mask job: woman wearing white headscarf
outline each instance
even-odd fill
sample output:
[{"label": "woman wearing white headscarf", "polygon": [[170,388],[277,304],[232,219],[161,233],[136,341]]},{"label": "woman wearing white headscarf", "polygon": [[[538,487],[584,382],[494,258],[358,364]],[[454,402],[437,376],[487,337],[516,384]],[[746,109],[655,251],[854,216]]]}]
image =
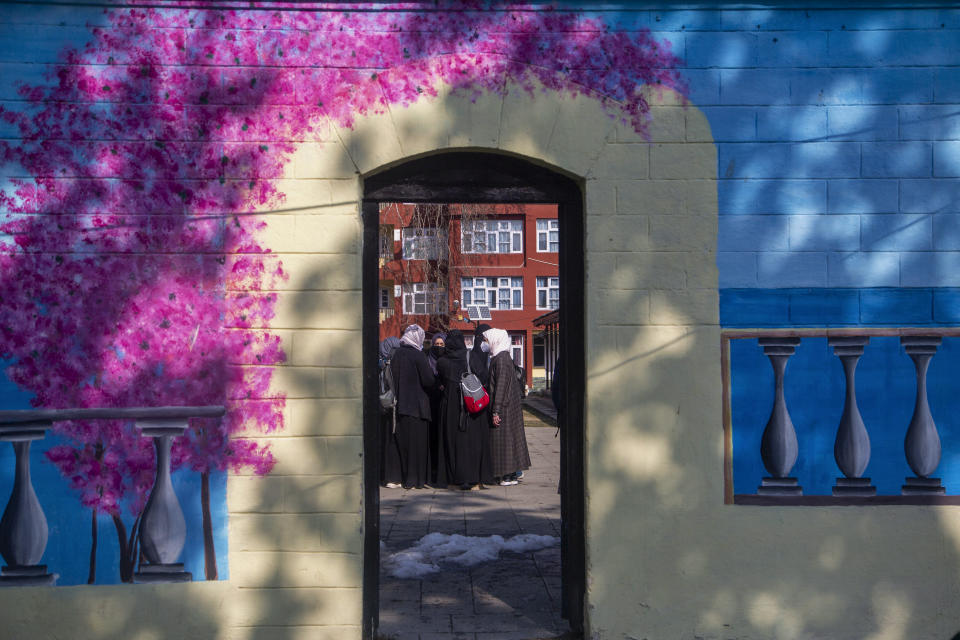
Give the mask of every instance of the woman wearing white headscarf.
[{"label": "woman wearing white headscarf", "polygon": [[525,437],[523,418],[521,406],[521,389],[515,373],[515,366],[511,356],[511,341],[507,332],[501,329],[489,329],[483,333],[484,339],[489,343],[491,356],[489,385],[491,400],[492,421],[491,438],[491,450],[494,476],[499,477],[501,486],[517,484],[516,472],[530,468],[530,458]]},{"label": "woman wearing white headscarf", "polygon": [[401,481],[404,488],[424,488],[430,479],[430,428],[431,410],[429,392],[435,387],[436,379],[422,351],[424,331],[419,325],[413,324],[406,329],[391,360],[391,366],[397,397],[396,413],[398,418],[396,436],[400,453]]}]

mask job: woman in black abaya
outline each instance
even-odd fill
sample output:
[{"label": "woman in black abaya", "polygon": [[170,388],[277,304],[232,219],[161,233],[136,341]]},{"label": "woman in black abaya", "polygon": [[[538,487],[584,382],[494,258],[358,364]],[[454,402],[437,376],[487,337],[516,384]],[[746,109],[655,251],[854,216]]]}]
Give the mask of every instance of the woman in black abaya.
[{"label": "woman in black abaya", "polygon": [[424,331],[419,325],[413,324],[405,330],[400,346],[395,350],[391,362],[391,366],[397,394],[397,410],[398,421],[396,434],[400,455],[402,483],[404,488],[424,488],[430,479],[430,422],[431,414],[429,392],[434,388],[436,379],[422,351]]},{"label": "woman in black abaya", "polygon": [[489,381],[489,344],[485,344],[483,332],[491,328],[490,325],[484,323],[477,326],[474,333],[473,347],[469,354],[471,370],[477,376],[484,387],[489,389],[488,385]]},{"label": "woman in black abaya", "polygon": [[[381,469],[380,482],[382,486],[392,489],[401,487],[401,470],[399,448],[396,436],[396,417],[393,411],[383,411],[380,416],[381,432]],[[395,350],[400,344],[400,339],[395,337],[389,337],[380,343],[379,355],[380,385],[380,393],[384,392],[388,388],[385,378],[386,373],[385,369],[386,363],[390,361]]]},{"label": "woman in black abaya", "polygon": [[[431,484],[438,483],[437,462],[439,458],[438,450],[440,439],[440,406],[442,391],[438,386],[430,393],[431,413],[430,428]],[[432,337],[430,350],[426,352],[427,361],[434,375],[438,374],[437,365],[438,361],[445,351],[445,344],[446,334],[438,332]]]},{"label": "woman in black abaya", "polygon": [[454,329],[446,336],[446,352],[437,362],[439,381],[444,386],[440,407],[440,438],[437,469],[438,484],[455,485],[466,491],[476,485],[487,485],[493,483],[489,438],[489,417],[487,409],[472,415],[466,410],[461,395],[460,378],[467,370],[467,359],[471,353],[467,351],[462,333]]}]

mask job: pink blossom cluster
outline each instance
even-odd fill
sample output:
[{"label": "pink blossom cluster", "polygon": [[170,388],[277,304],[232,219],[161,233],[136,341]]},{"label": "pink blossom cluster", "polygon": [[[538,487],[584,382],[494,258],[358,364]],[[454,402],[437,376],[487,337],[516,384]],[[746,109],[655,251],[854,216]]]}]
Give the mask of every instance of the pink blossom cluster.
[{"label": "pink blossom cluster", "polygon": [[[610,113],[643,131],[648,110],[641,87],[648,84],[682,89],[671,49],[644,32],[613,32],[599,20],[564,11],[497,9],[478,3],[449,3],[438,11],[329,11],[300,4],[274,10],[208,10],[184,4],[178,8],[107,10],[109,26],[94,28],[88,45],[64,52],[47,85],[22,87],[25,109],[0,111],[0,117],[19,128],[22,141],[0,144],[0,166],[18,167],[24,176],[0,192],[0,358],[15,362],[6,373],[43,407],[89,406],[228,405],[223,421],[197,421],[173,449],[173,465],[202,472],[233,467],[268,473],[274,461],[268,449],[237,434],[281,428],[284,398],[270,391],[272,369],[284,360],[278,337],[269,330],[283,267],[258,238],[264,224],[250,214],[283,206],[276,182],[299,141],[319,138],[330,125],[350,126],[358,115],[413,103],[447,85],[471,95],[505,91],[507,79],[532,92],[538,83],[568,95],[589,94],[604,102]],[[114,513],[127,492],[141,505],[152,463],[149,446],[126,425],[76,423],[60,428],[70,444],[53,449],[48,456],[81,492],[86,505]]]},{"label": "pink blossom cluster", "polygon": [[121,509],[121,499],[128,497],[130,510],[137,514],[142,510],[154,479],[154,452],[149,440],[137,437],[132,431],[132,426],[118,421],[101,421],[94,423],[84,422],[64,423],[59,426],[60,434],[69,438],[70,443],[49,448],[45,455],[70,482],[71,487],[79,491],[82,506],[118,516]]}]

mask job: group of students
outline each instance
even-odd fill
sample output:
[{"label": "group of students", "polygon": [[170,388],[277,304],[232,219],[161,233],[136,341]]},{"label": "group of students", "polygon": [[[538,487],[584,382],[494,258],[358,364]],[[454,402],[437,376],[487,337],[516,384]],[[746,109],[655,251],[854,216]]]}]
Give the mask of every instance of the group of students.
[{"label": "group of students", "polygon": [[[434,335],[428,354],[423,353],[425,331],[414,323],[407,328],[401,338],[389,337],[380,344],[381,391],[389,387],[395,395],[394,409],[383,412],[381,423],[382,442],[381,485],[387,488],[421,489],[430,486],[468,490],[494,484],[514,485],[530,465],[521,406],[522,390],[511,355],[511,341],[506,331],[481,324],[475,330],[472,350],[468,351],[463,333],[458,330]],[[466,408],[461,389],[462,375],[469,372],[476,375],[488,393],[490,404],[474,414]]]}]

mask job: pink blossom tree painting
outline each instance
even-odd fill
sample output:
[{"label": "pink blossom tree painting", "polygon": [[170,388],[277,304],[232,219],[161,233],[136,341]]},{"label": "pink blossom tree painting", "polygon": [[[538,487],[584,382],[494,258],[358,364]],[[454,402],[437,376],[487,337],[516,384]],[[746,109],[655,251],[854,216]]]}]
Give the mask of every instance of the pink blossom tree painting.
[{"label": "pink blossom tree painting", "polygon": [[[644,86],[683,88],[670,47],[643,31],[613,32],[600,20],[562,11],[494,9],[479,3],[452,3],[432,12],[324,10],[324,6],[212,11],[183,3],[182,7],[109,9],[85,45],[64,50],[43,84],[21,86],[22,107],[0,111],[0,117],[19,132],[19,141],[0,143],[0,163],[12,177],[0,192],[0,359],[11,362],[6,374],[42,408],[226,404],[223,420],[196,420],[173,448],[173,467],[201,474],[207,579],[216,578],[208,487],[211,473],[229,469],[268,474],[274,461],[269,449],[248,436],[280,429],[285,398],[270,387],[274,369],[285,360],[279,337],[269,329],[285,268],[262,239],[263,222],[253,214],[280,209],[285,200],[277,185],[298,142],[316,138],[331,127],[350,127],[358,116],[437,97],[440,84],[470,95],[505,92],[508,79],[531,93],[541,86],[572,96],[589,95],[602,102],[610,114],[644,132],[648,110]],[[122,581],[130,580],[137,559],[136,530],[154,472],[151,445],[128,424],[68,423],[56,428],[64,443],[47,454],[93,514],[91,567],[95,566],[96,514],[110,514],[120,543]]]}]

